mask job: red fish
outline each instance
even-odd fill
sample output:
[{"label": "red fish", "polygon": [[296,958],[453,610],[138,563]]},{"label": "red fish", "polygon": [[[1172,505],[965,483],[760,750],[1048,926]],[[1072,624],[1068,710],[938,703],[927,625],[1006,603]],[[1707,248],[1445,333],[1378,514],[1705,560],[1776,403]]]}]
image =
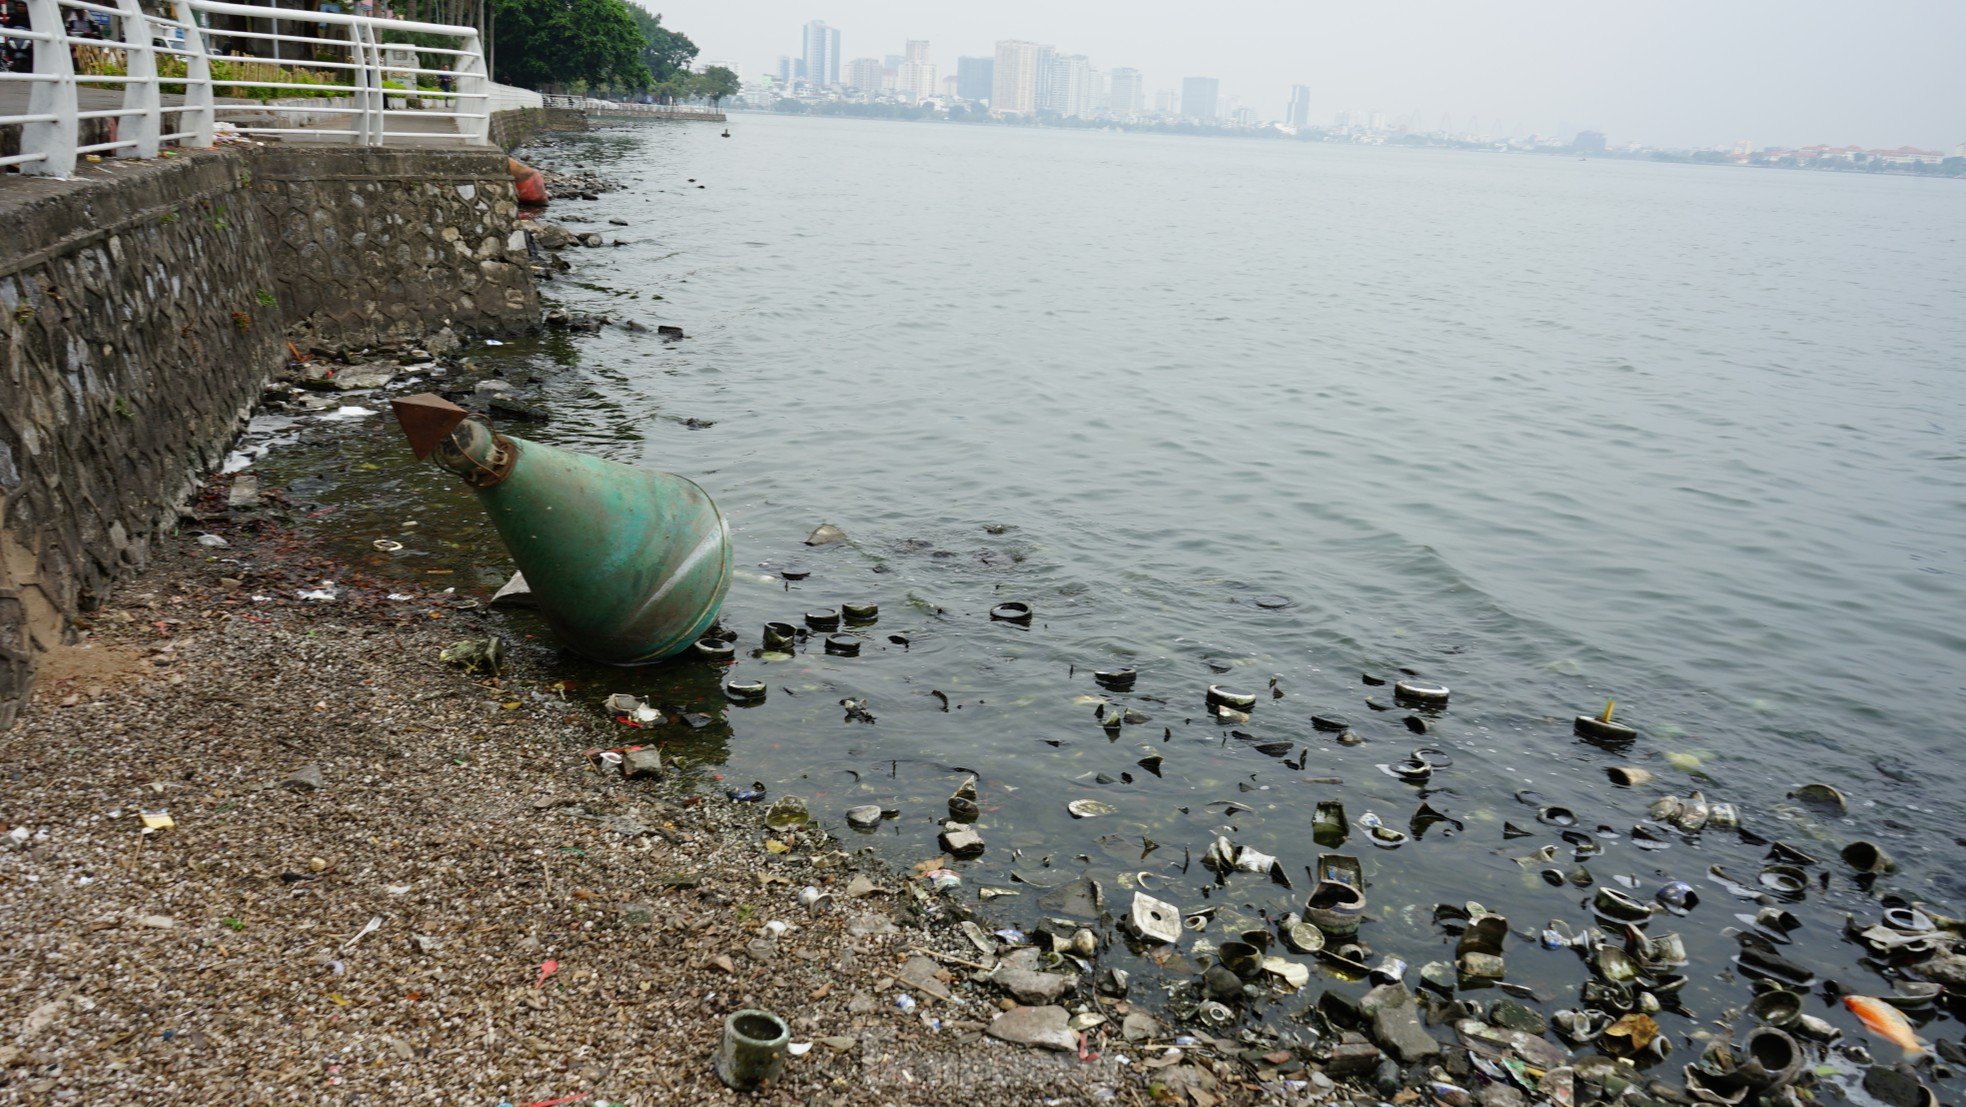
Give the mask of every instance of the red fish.
[{"label": "red fish", "polygon": [[1867,1028],[1904,1049],[1908,1057],[1914,1058],[1923,1054],[1927,1048],[1916,1036],[1912,1026],[1897,1008],[1878,998],[1852,995],[1843,997],[1843,1004],[1860,1019]]}]

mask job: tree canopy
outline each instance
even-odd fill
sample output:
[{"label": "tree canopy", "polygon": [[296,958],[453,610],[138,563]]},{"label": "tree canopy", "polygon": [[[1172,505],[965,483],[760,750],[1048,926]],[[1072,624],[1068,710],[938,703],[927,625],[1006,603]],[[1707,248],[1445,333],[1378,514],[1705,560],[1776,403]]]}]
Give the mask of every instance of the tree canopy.
[{"label": "tree canopy", "polygon": [[658,81],[650,65],[644,19],[667,35],[675,35],[693,58],[696,48],[683,36],[659,28],[659,17],[651,17],[638,6],[619,0],[495,0],[492,62],[497,80],[529,88],[587,88],[646,89]]}]

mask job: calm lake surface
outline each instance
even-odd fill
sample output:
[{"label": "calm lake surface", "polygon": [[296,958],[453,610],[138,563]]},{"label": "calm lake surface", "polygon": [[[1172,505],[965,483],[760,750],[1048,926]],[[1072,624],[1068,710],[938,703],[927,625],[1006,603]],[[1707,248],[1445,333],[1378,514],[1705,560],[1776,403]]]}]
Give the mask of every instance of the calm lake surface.
[{"label": "calm lake surface", "polygon": [[[555,155],[623,179],[627,189],[550,213],[627,245],[568,253],[576,268],[544,291],[569,307],[688,330],[674,345],[620,329],[475,351],[479,365],[538,374],[553,423],[512,433],[692,476],[731,517],[740,571],[724,619],[741,633],[738,673],[771,683],[765,704],[726,710],[707,665],[592,675],[592,699],[618,689],[728,715],[696,735],[654,734],[739,782],[799,796],[850,841],[841,810],[873,801],[902,813],[862,839],[903,865],[934,856],[945,797],[968,772],[981,778],[985,856],[959,865],[962,898],[1003,887],[987,912],[1005,924],[1039,923],[1041,887],[1090,872],[1121,914],[1143,869],[1166,900],[1249,920],[1302,905],[1317,800],[1405,829],[1422,792],[1379,768],[1427,745],[1451,757],[1424,797],[1456,819],[1393,851],[1350,839],[1372,882],[1365,944],[1419,965],[1454,952],[1428,919],[1434,903],[1477,900],[1511,918],[1510,977],[1567,1007],[1588,970],[1532,938],[1552,918],[1588,926],[1590,889],[1548,886],[1518,859],[1559,840],[1536,807],[1559,803],[1608,835],[1584,865],[1600,884],[1624,875],[1644,900],[1666,879],[1693,881],[1703,901],[1677,928],[1694,952],[1680,1037],[1749,995],[1722,930],[1756,907],[1707,877],[1712,864],[1753,886],[1767,848],[1713,830],[1654,852],[1629,840],[1653,798],[1694,788],[1740,806],[1746,828],[1819,856],[1792,957],[1857,991],[1889,988],[1838,935],[1843,911],[1873,917],[1876,893],[1899,892],[1965,915],[1960,722],[1966,715],[1966,196],[1958,182],[1342,146],[734,115],[728,141],[711,126],[619,125],[577,139]],[[403,538],[402,572],[455,562],[488,587],[507,573],[476,507],[435,470],[411,469],[394,427],[373,419],[295,487],[332,504],[352,540]],[[853,599],[881,604],[861,657],[757,661],[760,624]],[[1217,833],[1281,858],[1295,891],[1243,873],[1218,886],[1200,860]],[[1112,739],[1094,718],[1092,668],[1138,667],[1129,703],[1153,717]],[[1409,733],[1386,685],[1404,669],[1454,689],[1427,735]],[[1622,755],[1577,740],[1570,720],[1611,700],[1641,737]],[[1867,894],[1834,856],[1859,836],[1885,843],[1902,868]],[[1203,705],[1209,683],[1262,695],[1248,724],[1219,726]],[[1785,795],[1812,780],[1849,793],[1847,817],[1804,810]],[[1116,940],[1104,963],[1133,968],[1146,995],[1183,975],[1157,973]],[[1348,748],[1310,726],[1312,712],[1343,714],[1366,743]],[[991,606],[1015,598],[1037,610],[1028,628],[990,621]],[[800,542],[821,521],[844,528],[850,542],[809,550]],[[1652,787],[1612,787],[1606,767],[1652,768]],[[1301,997],[1251,1006],[1257,1015],[1290,1011],[1336,981],[1319,978]],[[1116,814],[1074,821],[1066,802],[1109,802]],[[845,721],[841,698],[865,699],[878,723]],[[1807,1010],[1856,1026],[1818,998]]]}]

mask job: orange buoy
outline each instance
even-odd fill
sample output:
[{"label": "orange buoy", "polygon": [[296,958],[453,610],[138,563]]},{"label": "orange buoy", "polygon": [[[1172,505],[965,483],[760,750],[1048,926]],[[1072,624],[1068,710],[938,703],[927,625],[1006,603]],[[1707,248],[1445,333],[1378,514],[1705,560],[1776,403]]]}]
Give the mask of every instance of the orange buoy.
[{"label": "orange buoy", "polygon": [[523,206],[544,207],[549,201],[542,172],[508,156],[508,170],[513,180],[518,201]]}]

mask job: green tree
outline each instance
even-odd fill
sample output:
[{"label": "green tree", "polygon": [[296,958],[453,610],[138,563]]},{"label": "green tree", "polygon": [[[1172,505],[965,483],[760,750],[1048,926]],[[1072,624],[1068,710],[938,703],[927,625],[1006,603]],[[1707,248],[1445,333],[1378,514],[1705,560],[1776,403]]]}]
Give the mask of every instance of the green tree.
[{"label": "green tree", "polygon": [[698,54],[698,48],[686,35],[662,26],[660,14],[652,14],[638,4],[632,2],[625,5],[640,34],[642,59],[649,72],[651,86],[660,86],[680,75],[688,76],[688,67]]},{"label": "green tree", "polygon": [[641,9],[620,0],[496,0],[493,67],[500,81],[531,88],[563,88],[576,85],[630,89],[648,88],[653,78],[643,56],[644,36],[633,14]]},{"label": "green tree", "polygon": [[737,74],[724,66],[710,66],[698,75],[696,95],[710,100],[714,106],[724,98],[734,95],[740,90],[741,81]]}]

